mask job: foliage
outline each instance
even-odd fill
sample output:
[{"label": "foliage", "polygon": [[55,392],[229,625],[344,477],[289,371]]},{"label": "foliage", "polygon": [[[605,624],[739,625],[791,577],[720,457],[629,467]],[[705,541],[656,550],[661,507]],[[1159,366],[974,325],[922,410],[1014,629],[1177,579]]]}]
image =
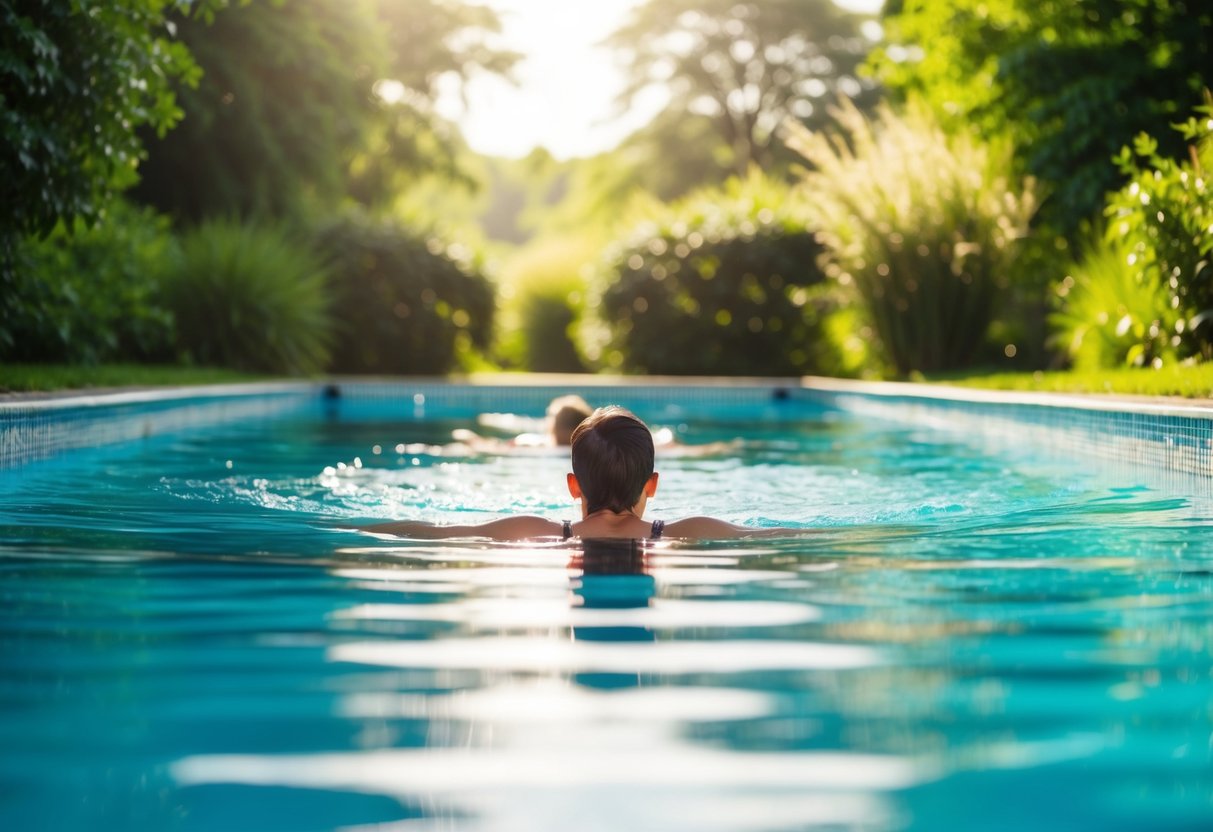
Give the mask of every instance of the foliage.
[{"label": "foliage", "polygon": [[229,370],[161,365],[127,364],[82,365],[78,364],[19,364],[5,363],[0,368],[0,392],[54,391],[124,387],[173,386],[242,382],[255,380],[262,377]]},{"label": "foliage", "polygon": [[309,374],[323,370],[328,358],[332,332],[326,269],[313,251],[279,227],[210,219],[182,236],[180,256],[167,271],[164,283],[164,298],[176,317],[179,346],[186,359],[196,364],[272,373]]},{"label": "foliage", "polygon": [[1179,316],[1171,307],[1156,269],[1143,270],[1137,267],[1130,246],[1118,239],[1103,239],[1088,246],[1084,256],[1070,270],[1056,290],[1058,310],[1050,317],[1050,323],[1057,334],[1057,340],[1079,371],[1089,371],[1124,365],[1151,366],[1171,363],[1176,353],[1171,342]]},{"label": "foliage", "polygon": [[523,245],[536,234],[538,223],[551,216],[551,208],[564,198],[570,164],[556,160],[544,148],[537,148],[521,159],[492,158],[483,160],[485,173],[480,192],[484,198],[478,220],[488,238]]},{"label": "foliage", "polygon": [[656,116],[650,123],[627,138],[616,151],[617,163],[642,190],[664,201],[669,201],[683,196],[700,187],[721,185],[734,173],[733,154],[715,135],[718,126],[710,117],[667,110]]},{"label": "foliage", "polygon": [[317,228],[315,240],[331,265],[334,309],[338,330],[330,370],[345,373],[437,374],[452,370],[461,351],[473,346],[486,348],[492,328],[493,294],[491,286],[467,259],[467,253],[458,246],[449,246],[433,236],[428,239],[390,220],[374,220],[359,212],[350,212]]},{"label": "foliage", "polygon": [[670,206],[652,208],[653,215],[607,253],[606,262],[587,304],[597,317],[597,331],[587,333],[587,356],[613,369],[661,374],[780,375],[814,372],[821,366],[825,350],[813,288],[823,279],[814,262],[821,251],[814,234],[807,231],[786,186],[752,173],[746,180],[731,180],[725,188],[700,191]]},{"label": "foliage", "polygon": [[[1081,224],[1097,215],[1106,192],[1118,188],[1124,180],[1108,160],[1135,135],[1174,119],[1199,102],[1202,88],[1213,78],[1213,5],[1195,0],[901,0],[889,4],[885,24],[888,45],[873,58],[876,74],[891,90],[923,96],[949,125],[976,125],[985,138],[1015,135],[1019,156],[1027,171],[1049,185],[1050,196],[1041,214],[1073,239]],[[1183,148],[1176,137],[1163,137],[1160,148],[1163,156],[1178,156]]]},{"label": "foliage", "polygon": [[[109,2],[17,0],[0,0],[0,183],[0,243],[7,249],[23,234],[46,235],[62,224],[71,225],[78,217],[90,222],[98,220],[112,197],[135,181],[135,167],[142,152],[138,130],[143,127],[163,134],[183,115],[175,100],[173,86],[176,79],[188,87],[198,81],[198,69],[184,45],[174,41],[165,16],[170,9],[191,7],[189,0],[113,0]],[[211,9],[219,3],[211,0],[203,5]]]},{"label": "foliage", "polygon": [[437,115],[435,108],[441,84],[452,91],[481,73],[508,77],[521,55],[494,45],[493,37],[501,32],[501,21],[491,5],[455,0],[378,0],[376,26],[390,46],[385,74],[376,81],[373,90],[380,106],[366,141],[350,167],[350,193],[366,206],[383,202],[414,181],[418,173],[436,173],[457,182],[472,183],[464,166],[462,141],[457,130]]},{"label": "foliage", "polygon": [[827,273],[844,286],[855,286],[889,359],[900,373],[945,370],[969,365],[987,332],[998,291],[1005,286],[1018,239],[1024,235],[1036,204],[1032,182],[1014,183],[1010,176],[1010,147],[984,144],[965,133],[947,135],[924,107],[915,105],[902,117],[883,105],[871,122],[854,107],[845,105],[838,110],[839,123],[847,135],[827,136],[788,124],[788,141],[814,166],[804,179],[815,225],[828,249]]},{"label": "foliage", "polygon": [[287,215],[308,198],[324,204],[349,193],[364,203],[381,203],[398,188],[400,171],[440,170],[450,176],[456,172],[457,133],[432,112],[438,79],[446,74],[463,78],[476,70],[505,71],[516,56],[486,48],[480,35],[497,27],[496,15],[487,9],[429,0],[402,2],[307,0],[247,4],[216,15],[213,24],[189,16],[179,21],[181,34],[205,72],[196,90],[182,90],[181,98],[187,117],[179,128],[151,144],[138,195],[179,217],[195,219],[218,213]]},{"label": "foliage", "polygon": [[1089,369],[1127,364],[1158,367],[1189,357],[1213,358],[1213,190],[1205,178],[1213,166],[1213,98],[1206,93],[1206,104],[1196,109],[1199,115],[1176,127],[1192,145],[1186,162],[1160,156],[1157,142],[1147,134],[1138,135],[1133,150],[1123,148],[1116,161],[1131,180],[1120,192],[1109,195],[1105,236],[1059,286],[1059,310],[1051,320],[1078,368]]},{"label": "foliage", "polygon": [[548,212],[537,224],[544,230],[577,232],[589,226],[608,227],[628,212],[627,206],[638,198],[654,197],[663,201],[672,201],[702,187],[722,185],[732,174],[732,153],[720,143],[714,122],[705,116],[668,110],[659,114],[647,125],[629,136],[614,149],[585,159],[571,160],[564,165],[564,187],[558,210]]},{"label": "foliage", "polygon": [[806,3],[801,0],[767,0],[742,4],[733,0],[647,0],[632,11],[629,21],[607,39],[623,58],[629,81],[622,98],[625,104],[650,87],[665,87],[670,97],[665,124],[675,129],[687,116],[706,115],[714,121],[718,141],[732,158],[735,173],[745,174],[751,164],[769,165],[773,156],[775,132],[781,120],[790,116],[820,125],[827,117],[820,102],[833,93],[869,101],[875,94],[871,83],[858,77],[857,68],[866,55],[868,44],[859,34],[860,19],[829,2]]},{"label": "foliage", "polygon": [[157,297],[157,272],[173,248],[166,221],[149,210],[135,209],[117,200],[90,226],[82,218],[59,226],[44,239],[27,238],[18,249],[19,268],[14,270],[6,291],[0,295],[0,360],[11,361],[96,363],[117,360],[142,360],[165,357],[172,341],[173,321]]},{"label": "foliage", "polygon": [[1109,198],[1107,237],[1127,247],[1142,284],[1157,282],[1163,286],[1166,304],[1180,316],[1173,328],[1173,344],[1182,356],[1198,355],[1213,359],[1213,192],[1208,177],[1213,174],[1213,96],[1206,92],[1204,105],[1195,109],[1199,115],[1176,127],[1190,143],[1189,160],[1182,162],[1160,155],[1158,141],[1146,134],[1138,135],[1132,152],[1124,147],[1117,161],[1130,180],[1127,186]]},{"label": "foliage", "polygon": [[372,66],[349,58],[364,47],[372,57],[382,50],[364,2],[338,3],[299,1],[253,3],[221,12],[212,22],[184,16],[176,21],[183,41],[191,48],[204,72],[200,83],[179,93],[187,117],[179,127],[157,141],[149,141],[149,158],[142,168],[136,196],[179,217],[193,220],[224,213],[282,215],[307,192],[331,199],[343,190],[342,168],[366,128],[372,106],[369,89]]},{"label": "foliage", "polygon": [[1123,367],[1118,369],[1080,372],[1066,371],[984,374],[970,377],[932,378],[928,381],[976,388],[1086,394],[1112,394],[1146,396],[1166,396],[1207,399],[1213,397],[1213,362],[1191,366],[1172,364],[1157,369]]},{"label": "foliage", "polygon": [[496,351],[506,365],[537,372],[582,372],[586,369],[575,346],[574,324],[584,312],[587,279],[585,273],[602,249],[596,237],[584,234],[538,238],[509,259],[502,275],[499,296],[498,330]]}]

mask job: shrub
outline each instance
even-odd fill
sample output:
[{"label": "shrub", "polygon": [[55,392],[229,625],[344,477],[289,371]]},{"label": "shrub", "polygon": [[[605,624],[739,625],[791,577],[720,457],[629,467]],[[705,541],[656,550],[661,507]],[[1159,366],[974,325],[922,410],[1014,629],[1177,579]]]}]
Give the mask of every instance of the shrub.
[{"label": "shrub", "polygon": [[315,373],[324,369],[329,353],[331,329],[327,275],[322,262],[313,251],[279,227],[244,224],[230,220],[208,220],[182,236],[179,259],[166,275],[163,294],[177,321],[178,343],[185,359],[197,364],[271,373]]},{"label": "shrub", "polygon": [[1056,289],[1057,310],[1049,319],[1059,345],[1072,359],[1076,369],[1087,371],[1125,365],[1148,366],[1172,361],[1176,353],[1171,338],[1180,315],[1172,309],[1157,270],[1144,271],[1134,265],[1135,259],[1123,240],[1106,239],[1094,241]]},{"label": "shrub", "polygon": [[317,229],[316,242],[331,265],[334,309],[338,330],[330,370],[345,373],[438,374],[453,370],[461,353],[474,347],[485,348],[491,333],[493,309],[493,288],[468,260],[460,246],[446,244],[434,237],[426,238],[391,220],[375,220],[354,211]]},{"label": "shrub", "polygon": [[[1146,286],[1160,286],[1173,321],[1162,336],[1170,339],[1178,357],[1213,358],[1213,239],[1213,189],[1208,180],[1213,173],[1213,98],[1206,92],[1206,102],[1191,119],[1177,127],[1192,144],[1188,160],[1181,162],[1158,155],[1158,143],[1146,134],[1138,135],[1132,151],[1125,147],[1116,161],[1132,181],[1109,199],[1106,236],[1109,243],[1124,249],[1138,286],[1126,287],[1129,291],[1143,291]],[[1152,335],[1147,330],[1130,360],[1150,353]]]},{"label": "shrub", "polygon": [[172,316],[158,299],[158,275],[174,245],[166,220],[147,209],[138,209],[119,201],[112,204],[94,227],[79,219],[69,227],[61,223],[45,240],[28,239],[19,245],[16,255],[19,265],[4,282],[0,298],[0,359],[7,361],[95,364],[103,361],[164,359],[169,353],[172,340]]},{"label": "shrub", "polygon": [[783,375],[818,371],[827,348],[819,332],[822,309],[813,290],[823,280],[815,262],[822,249],[797,212],[787,187],[753,174],[745,180],[732,180],[724,188],[700,191],[670,206],[653,209],[651,217],[609,250],[588,303],[597,318],[586,335],[586,355],[609,367],[634,372],[666,374]]},{"label": "shrub", "polygon": [[967,134],[946,135],[924,107],[912,104],[903,117],[882,106],[873,122],[845,103],[838,111],[838,120],[848,134],[830,137],[809,132],[790,122],[785,125],[785,139],[814,166],[805,178],[812,220],[828,250],[827,274],[857,290],[880,341],[899,372],[952,370],[970,365],[986,334],[999,290],[1005,287],[1018,239],[1024,235],[1036,205],[1033,182],[1012,183],[1010,146],[980,144]]},{"label": "shrub", "polygon": [[581,316],[584,305],[587,278],[582,274],[600,252],[600,245],[585,236],[561,235],[536,240],[515,254],[503,271],[499,293],[500,302],[496,351],[505,364],[537,372],[581,372],[586,369],[575,344],[574,326]]}]

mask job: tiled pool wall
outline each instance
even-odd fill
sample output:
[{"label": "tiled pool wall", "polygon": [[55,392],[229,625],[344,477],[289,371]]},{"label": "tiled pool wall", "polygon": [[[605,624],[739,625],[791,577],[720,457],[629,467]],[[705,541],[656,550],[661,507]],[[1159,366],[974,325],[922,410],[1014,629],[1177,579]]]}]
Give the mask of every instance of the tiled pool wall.
[{"label": "tiled pool wall", "polygon": [[931,430],[951,432],[991,446],[1031,446],[1055,451],[1059,456],[1099,458],[1127,468],[1145,468],[1159,474],[1169,472],[1206,481],[1206,486],[1213,485],[1213,401],[1146,400],[940,388],[906,384],[866,384],[822,380],[808,382],[802,394],[834,407],[868,417],[919,425]]},{"label": "tiled pool wall", "polygon": [[594,382],[592,377],[562,376],[560,381],[533,381],[534,377],[524,376],[528,383],[450,384],[439,381],[337,382],[326,386],[325,392],[353,405],[390,401],[401,401],[401,416],[434,417],[471,417],[484,412],[513,412],[542,415],[553,397],[572,394],[581,396],[593,407],[612,404],[625,406],[647,416],[668,418],[671,413],[693,416],[699,411],[716,415],[738,413],[754,416],[776,415],[782,404],[796,400],[801,384],[800,379],[766,379],[741,382],[701,381],[690,379],[639,379],[622,382],[605,380]]},{"label": "tiled pool wall", "polygon": [[243,419],[275,417],[287,410],[314,404],[318,392],[313,384],[277,384],[269,385],[238,385],[42,398],[15,398],[0,402],[0,470],[62,455],[74,450],[146,438]]},{"label": "tiled pool wall", "polygon": [[10,468],[79,448],[133,440],[240,419],[271,418],[326,402],[356,407],[398,401],[400,418],[461,417],[492,410],[540,414],[552,396],[576,392],[593,404],[616,403],[661,416],[729,413],[760,418],[779,414],[789,403],[846,411],[874,418],[958,434],[991,445],[1033,445],[1067,455],[1097,457],[1127,466],[1145,466],[1156,472],[1171,472],[1213,481],[1213,403],[1163,402],[963,390],[904,384],[870,384],[819,379],[701,380],[648,378],[615,380],[573,376],[538,380],[531,376],[500,383],[453,383],[441,380],[335,380],[330,382],[239,385],[41,399],[16,398],[0,403],[0,468]]}]

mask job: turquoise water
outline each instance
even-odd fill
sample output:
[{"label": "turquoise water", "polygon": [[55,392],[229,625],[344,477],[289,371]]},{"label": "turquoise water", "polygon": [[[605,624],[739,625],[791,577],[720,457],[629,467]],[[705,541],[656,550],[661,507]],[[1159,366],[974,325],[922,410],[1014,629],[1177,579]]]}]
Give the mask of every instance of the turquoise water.
[{"label": "turquoise water", "polygon": [[639,414],[691,444],[744,439],[726,456],[658,455],[662,486],[649,511],[656,518],[706,512],[751,525],[791,525],[817,531],[795,539],[647,549],[386,540],[335,528],[346,521],[410,517],[464,523],[519,510],[572,518],[561,454],[475,455],[445,444],[472,414],[417,420],[408,406],[352,403],[80,453],[0,472],[0,830],[780,830],[803,829],[1210,830],[1213,819],[1213,517],[1206,483],[1154,476],[784,402],[687,416],[687,410],[636,405]]}]

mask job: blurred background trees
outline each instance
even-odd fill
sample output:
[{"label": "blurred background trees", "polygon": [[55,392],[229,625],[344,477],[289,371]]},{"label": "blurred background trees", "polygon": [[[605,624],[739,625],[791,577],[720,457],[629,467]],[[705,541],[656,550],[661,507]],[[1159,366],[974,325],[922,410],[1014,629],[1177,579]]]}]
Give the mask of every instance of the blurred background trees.
[{"label": "blurred background trees", "polygon": [[[0,357],[12,360],[109,360],[150,356],[276,372],[350,370],[345,351],[329,349],[338,333],[390,329],[406,352],[410,344],[425,345],[406,364],[414,372],[448,372],[458,343],[483,343],[493,312],[488,283],[473,267],[453,269],[443,244],[389,216],[398,192],[427,174],[470,182],[459,161],[466,151],[455,128],[433,113],[437,82],[444,77],[461,82],[476,72],[506,73],[518,56],[485,44],[499,22],[488,8],[437,0],[273,0],[266,2],[132,0],[100,5],[75,0],[68,4],[6,3],[2,69],[15,83],[5,85],[4,129],[17,158],[6,158],[6,286]],[[381,244],[366,235],[317,235],[348,202],[379,212],[412,253],[384,259]],[[406,323],[395,304],[351,308],[349,286],[378,278],[424,298]],[[119,349],[131,339],[119,331],[86,336],[87,321],[119,321],[126,317],[165,322],[169,335],[157,349]],[[148,222],[149,214],[122,206],[127,199],[165,213],[173,225],[150,223],[165,236],[161,254],[148,263],[145,236],[124,225]],[[112,259],[140,265],[110,266],[93,281],[73,272],[73,265],[95,261],[100,238]],[[142,291],[118,293],[101,276],[115,271]],[[450,331],[440,343],[410,337],[431,324]]]},{"label": "blurred background trees", "polygon": [[476,72],[507,72],[517,56],[485,47],[483,37],[500,26],[488,8],[419,0],[391,3],[372,0],[283,0],[233,6],[209,21],[195,14],[176,15],[177,33],[202,70],[200,82],[177,92],[188,119],[161,138],[144,133],[147,156],[134,197],[186,221],[218,213],[283,215],[349,197],[369,206],[385,203],[419,174],[434,171],[458,178],[460,141],[456,131],[433,113],[438,78],[449,75],[462,82]]},{"label": "blurred background trees", "polygon": [[746,3],[733,0],[650,0],[635,7],[628,22],[606,40],[622,55],[628,81],[622,96],[624,105],[648,87],[659,85],[669,98],[665,120],[654,125],[675,132],[686,120],[707,119],[718,138],[719,159],[734,173],[744,176],[752,166],[769,169],[774,164],[779,144],[774,133],[783,119],[791,116],[819,128],[829,122],[826,104],[842,95],[865,106],[875,98],[874,84],[857,72],[870,46],[860,34],[860,18],[829,2],[801,2],[797,0],[768,0]]},{"label": "blurred background trees", "polygon": [[[123,316],[124,300],[111,309],[91,309],[103,301],[92,299],[88,278],[73,274],[72,255],[55,256],[56,243],[28,247],[25,242],[58,234],[59,244],[75,230],[85,231],[100,220],[117,194],[135,183],[142,146],[137,130],[165,133],[184,115],[174,99],[175,84],[197,84],[199,69],[184,45],[174,40],[167,17],[172,8],[169,0],[119,0],[94,7],[83,0],[48,4],[35,0],[0,1],[0,357],[57,360],[110,356],[122,337],[112,329]],[[138,260],[147,249],[133,236],[117,232],[104,242],[95,235],[83,240],[78,259],[99,265],[96,295],[121,289],[113,274],[128,266],[107,260],[123,256],[120,243],[97,263],[97,253],[125,236],[133,249],[131,259]]]},{"label": "blurred background trees", "polygon": [[1165,135],[1159,128],[1187,117],[1213,78],[1213,5],[1201,0],[892,0],[886,4],[885,23],[888,42],[874,57],[875,72],[885,86],[900,97],[916,92],[956,129],[973,128],[985,139],[1013,136],[1024,171],[1049,184],[1041,219],[1072,239],[1102,212],[1105,195],[1124,183],[1124,174],[1110,160],[1141,132],[1156,134],[1163,154],[1172,158],[1187,153],[1179,134]]},{"label": "blurred background trees", "polygon": [[509,77],[521,56],[503,45],[496,7],[457,0],[67,0],[0,0],[0,128],[4,134],[0,360],[91,362],[123,360],[215,363],[271,372],[439,372],[475,368],[737,374],[814,373],[883,376],[997,367],[1163,365],[1213,356],[1213,297],[1210,293],[1210,113],[1201,96],[1213,77],[1213,5],[1199,0],[888,0],[882,13],[858,13],[855,0],[642,0],[601,40],[618,58],[624,82],[619,108],[655,93],[666,103],[657,115],[609,151],[560,159],[539,147],[520,160],[473,152],[441,105],[476,77]]},{"label": "blurred background trees", "polygon": [[[61,222],[96,220],[112,197],[137,181],[136,166],[142,154],[140,128],[164,135],[184,115],[174,96],[177,82],[187,88],[197,83],[201,73],[185,45],[175,40],[168,17],[174,7],[170,0],[122,0],[96,5],[80,0],[49,4],[34,0],[3,0],[0,4],[0,72],[3,106],[0,110],[0,165],[0,236],[8,245],[20,234],[46,235]],[[195,13],[210,11],[214,2],[195,4]]]}]

